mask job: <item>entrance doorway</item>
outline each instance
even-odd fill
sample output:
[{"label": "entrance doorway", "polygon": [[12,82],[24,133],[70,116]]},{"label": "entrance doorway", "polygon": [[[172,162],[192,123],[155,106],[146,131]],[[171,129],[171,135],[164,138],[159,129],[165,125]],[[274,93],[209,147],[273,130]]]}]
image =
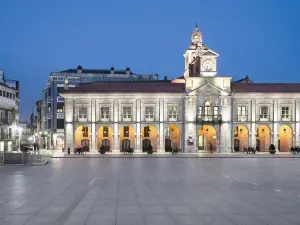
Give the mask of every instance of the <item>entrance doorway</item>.
[{"label": "entrance doorway", "polygon": [[270,142],[271,140],[270,131],[269,127],[265,125],[262,125],[257,128],[256,139],[256,150],[261,152],[265,152],[269,151]]},{"label": "entrance doorway", "polygon": [[76,147],[79,147],[83,149],[83,151],[90,151],[90,129],[86,126],[80,126],[76,129],[75,134],[75,143]]},{"label": "entrance doorway", "polygon": [[241,151],[243,151],[243,147],[248,148],[249,144],[248,143],[248,130],[246,126],[242,125],[238,125],[235,130],[234,133],[234,149],[236,152]]},{"label": "entrance doorway", "polygon": [[210,151],[210,146],[211,146],[213,151],[217,151],[217,147],[216,142],[217,138],[216,131],[214,127],[207,125],[203,125],[198,131],[198,151]]},{"label": "entrance doorway", "polygon": [[279,128],[278,137],[278,148],[280,152],[288,152],[292,146],[293,131],[291,127],[287,125],[283,125]]}]

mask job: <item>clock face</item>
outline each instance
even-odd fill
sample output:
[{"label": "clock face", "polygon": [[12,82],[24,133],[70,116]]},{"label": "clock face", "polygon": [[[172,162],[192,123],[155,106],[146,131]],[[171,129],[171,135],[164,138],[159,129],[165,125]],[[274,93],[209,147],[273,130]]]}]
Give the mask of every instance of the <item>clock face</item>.
[{"label": "clock face", "polygon": [[213,69],[214,64],[212,60],[205,60],[202,65],[203,65],[203,69],[206,71],[212,71]]}]

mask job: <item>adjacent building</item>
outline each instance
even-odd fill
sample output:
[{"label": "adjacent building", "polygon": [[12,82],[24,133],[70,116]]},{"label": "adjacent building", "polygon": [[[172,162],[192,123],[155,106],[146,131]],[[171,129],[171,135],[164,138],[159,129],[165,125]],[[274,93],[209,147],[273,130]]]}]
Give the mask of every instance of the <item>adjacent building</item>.
[{"label": "adjacent building", "polygon": [[46,83],[46,86],[43,90],[44,97],[42,102],[38,103],[42,106],[39,114],[39,128],[37,134],[39,135],[40,145],[52,150],[64,148],[64,143],[65,105],[64,100],[58,93],[66,87],[71,88],[85,83],[98,82],[106,83],[107,82],[133,82],[154,81],[158,79],[158,74],[152,74],[146,75],[133,73],[128,67],[124,70],[115,70],[114,67],[108,70],[98,69],[85,69],[81,66],[78,66],[77,69],[71,69],[63,71],[51,73]]},{"label": "adjacent building", "polygon": [[234,82],[230,76],[217,76],[217,62],[219,54],[204,44],[200,30],[196,27],[191,36],[191,43],[184,55],[185,72],[183,76],[171,81],[161,82],[138,82],[134,80],[130,82],[96,82],[77,86],[73,88],[65,85],[60,95],[64,98],[64,145],[73,149],[78,146],[82,146],[87,150],[97,152],[103,144],[110,152],[118,153],[130,146],[137,152],[145,152],[150,143],[154,151],[162,153],[170,151],[174,148],[183,152],[197,152],[212,150],[218,152],[231,152],[242,151],[243,147],[253,146],[260,151],[268,151],[269,146],[272,142],[280,151],[288,151],[292,145],[300,145],[300,83],[254,83],[247,77],[241,80]]},{"label": "adjacent building", "polygon": [[19,82],[15,80],[11,80],[5,79],[4,72],[3,70],[0,70],[0,151],[8,151],[17,150],[19,146],[19,131],[18,127],[19,113]]}]

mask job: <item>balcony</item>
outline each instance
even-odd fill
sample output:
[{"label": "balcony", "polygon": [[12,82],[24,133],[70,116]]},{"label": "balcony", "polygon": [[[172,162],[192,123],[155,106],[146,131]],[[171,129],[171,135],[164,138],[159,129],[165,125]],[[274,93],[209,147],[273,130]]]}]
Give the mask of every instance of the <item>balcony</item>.
[{"label": "balcony", "polygon": [[266,121],[270,121],[270,115],[269,115],[263,114],[265,115],[259,115],[259,121],[265,122]]},{"label": "balcony", "polygon": [[197,118],[197,122],[202,122],[200,123],[208,122],[217,123],[215,122],[221,123],[222,121],[222,115],[218,114],[216,115],[198,115]]},{"label": "balcony", "polygon": [[80,115],[76,116],[76,121],[79,122],[88,122],[87,115]]},{"label": "balcony", "polygon": [[244,115],[237,115],[237,121],[240,122],[247,122],[248,120],[248,114]]},{"label": "balcony", "polygon": [[281,115],[281,121],[292,121],[292,115]]}]

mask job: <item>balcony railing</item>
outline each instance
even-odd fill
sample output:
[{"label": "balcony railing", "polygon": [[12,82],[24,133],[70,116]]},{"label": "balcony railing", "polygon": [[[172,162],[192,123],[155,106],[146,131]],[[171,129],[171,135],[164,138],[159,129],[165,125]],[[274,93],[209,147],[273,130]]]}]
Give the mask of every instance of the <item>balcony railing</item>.
[{"label": "balcony railing", "polygon": [[270,115],[264,115],[266,114],[263,115],[259,115],[259,121],[270,121]]},{"label": "balcony railing", "polygon": [[88,119],[86,115],[79,115],[75,117],[77,122],[88,122]]},{"label": "balcony railing", "polygon": [[222,116],[219,114],[215,115],[198,115],[197,118],[197,122],[221,122],[222,120]]},{"label": "balcony railing", "polygon": [[240,122],[244,122],[248,121],[248,114],[244,115],[237,115],[237,121]]},{"label": "balcony railing", "polygon": [[281,115],[281,121],[292,121],[292,115]]}]

